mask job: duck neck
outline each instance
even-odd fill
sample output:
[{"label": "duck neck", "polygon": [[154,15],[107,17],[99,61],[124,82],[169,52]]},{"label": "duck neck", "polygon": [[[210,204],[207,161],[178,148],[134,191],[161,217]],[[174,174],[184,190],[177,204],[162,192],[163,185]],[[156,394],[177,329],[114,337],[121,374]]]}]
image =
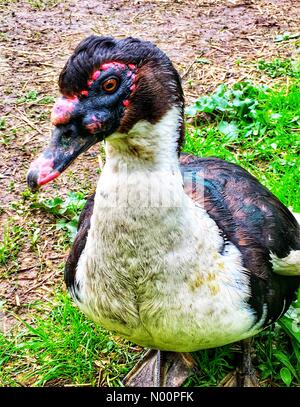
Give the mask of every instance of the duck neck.
[{"label": "duck neck", "polygon": [[172,172],[178,168],[178,146],[179,130],[182,119],[180,111],[177,107],[172,107],[167,113],[158,123],[152,124],[144,120],[137,122],[130,131],[126,134],[116,132],[109,137],[106,141],[106,160],[108,166],[115,172],[122,171],[126,165],[127,171],[159,171]]},{"label": "duck neck", "polygon": [[122,208],[128,212],[145,208],[151,209],[161,207],[175,207],[182,206],[181,200],[183,196],[182,179],[179,167],[177,145],[181,117],[178,108],[172,108],[158,123],[152,124],[146,121],[139,121],[127,134],[115,133],[106,140],[106,149],[107,159],[98,184],[95,205],[95,210],[101,211],[110,207],[116,211]]}]

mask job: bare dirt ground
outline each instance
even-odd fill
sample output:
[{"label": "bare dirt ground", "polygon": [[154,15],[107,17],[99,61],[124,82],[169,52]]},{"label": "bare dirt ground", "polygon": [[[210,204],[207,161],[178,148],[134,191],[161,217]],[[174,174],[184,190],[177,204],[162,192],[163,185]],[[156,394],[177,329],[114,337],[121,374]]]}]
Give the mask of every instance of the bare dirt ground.
[{"label": "bare dirt ground", "polygon": [[[255,65],[259,59],[269,60],[275,57],[290,57],[292,50],[288,42],[274,43],[275,36],[287,32],[296,33],[299,28],[300,0],[223,0],[219,1],[209,0],[150,0],[130,1],[126,0],[100,1],[89,0],[73,1],[46,0],[6,1],[0,1],[1,20],[0,49],[1,98],[0,117],[5,120],[0,123],[0,192],[1,196],[0,219],[0,233],[3,237],[4,229],[18,225],[23,231],[32,222],[41,229],[38,244],[33,248],[26,233],[21,241],[21,249],[13,266],[6,264],[0,271],[0,305],[0,329],[9,330],[11,319],[6,316],[8,311],[24,315],[33,301],[40,299],[48,301],[56,287],[62,284],[61,264],[67,255],[67,249],[57,242],[59,234],[53,227],[54,219],[38,211],[28,211],[22,193],[26,188],[26,173],[30,163],[47,142],[50,132],[49,118],[54,96],[58,95],[57,81],[58,75],[66,60],[79,41],[90,34],[111,35],[120,38],[128,36],[140,37],[154,42],[168,54],[181,74],[188,104],[199,95],[211,91],[222,82],[229,83],[255,77],[257,81],[264,81],[256,74]],[[44,197],[63,196],[70,190],[92,191],[96,183],[98,162],[96,153],[98,149],[94,148],[80,159],[55,183],[46,188],[42,193]],[[36,91],[36,97],[23,99],[32,90]]]}]

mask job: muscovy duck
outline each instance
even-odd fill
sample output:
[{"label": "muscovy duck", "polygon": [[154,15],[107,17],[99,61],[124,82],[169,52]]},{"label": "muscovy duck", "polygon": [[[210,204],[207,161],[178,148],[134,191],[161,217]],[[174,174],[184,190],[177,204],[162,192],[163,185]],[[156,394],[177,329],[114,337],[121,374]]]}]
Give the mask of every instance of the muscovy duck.
[{"label": "muscovy duck", "polygon": [[[128,385],[180,385],[194,364],[187,352],[216,347],[251,337],[281,317],[289,307],[300,282],[300,229],[295,217],[277,198],[241,167],[216,158],[202,158],[180,153],[184,135],[184,99],[179,75],[166,55],[152,43],[133,38],[117,40],[111,37],[90,36],[79,44],[60,74],[59,85],[62,96],[55,104],[52,115],[53,131],[49,146],[31,166],[27,178],[29,187],[34,189],[56,178],[80,154],[96,143],[105,140],[106,162],[98,182],[96,194],[89,198],[79,220],[78,232],[65,267],[65,281],[73,298],[83,312],[106,328],[150,350],[124,381]],[[249,340],[244,342],[245,357],[242,366],[228,381],[228,385],[257,385],[256,378],[250,362]]]}]

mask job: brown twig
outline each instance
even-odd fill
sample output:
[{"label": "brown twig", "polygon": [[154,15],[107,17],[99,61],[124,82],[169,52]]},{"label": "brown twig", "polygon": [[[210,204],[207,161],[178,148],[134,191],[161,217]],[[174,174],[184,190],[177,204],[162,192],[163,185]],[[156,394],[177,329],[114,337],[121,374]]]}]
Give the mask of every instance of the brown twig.
[{"label": "brown twig", "polygon": [[29,292],[41,286],[48,280],[56,273],[56,270],[53,272],[49,275],[48,275],[40,282],[31,287],[22,294],[25,295]]},{"label": "brown twig", "polygon": [[[44,133],[41,132],[30,119],[28,119],[18,108],[14,109],[20,114],[20,116],[12,115],[14,117],[18,119],[20,119],[25,122],[32,128],[36,131],[41,135],[44,136]],[[27,142],[30,140],[25,141]],[[24,141],[23,145],[25,143]]]},{"label": "brown twig", "polygon": [[25,272],[33,269],[39,266],[41,264],[36,264],[25,268],[19,269],[18,272],[19,273]]},{"label": "brown twig", "polygon": [[188,74],[193,66],[196,62],[196,59],[194,59],[191,64],[190,64],[186,70],[182,75],[182,79],[184,79]]}]

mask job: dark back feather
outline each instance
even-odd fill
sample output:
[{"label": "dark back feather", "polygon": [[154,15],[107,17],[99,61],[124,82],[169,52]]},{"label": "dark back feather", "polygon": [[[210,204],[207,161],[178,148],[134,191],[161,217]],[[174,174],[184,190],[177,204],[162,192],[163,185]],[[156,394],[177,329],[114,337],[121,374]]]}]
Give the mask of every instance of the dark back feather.
[{"label": "dark back feather", "polygon": [[192,172],[199,187],[191,189],[190,181],[185,188],[186,193],[195,201],[202,205],[218,226],[223,236],[234,244],[242,254],[244,266],[250,273],[251,295],[249,303],[256,312],[258,321],[267,305],[267,321],[271,322],[277,319],[289,306],[300,283],[300,277],[288,277],[275,274],[272,269],[271,252],[279,258],[284,258],[293,250],[298,250],[300,246],[300,229],[297,221],[289,210],[267,189],[255,178],[245,170],[240,167],[217,158],[201,158],[186,154],[182,154],[180,160],[183,179],[188,178],[183,174]]}]

